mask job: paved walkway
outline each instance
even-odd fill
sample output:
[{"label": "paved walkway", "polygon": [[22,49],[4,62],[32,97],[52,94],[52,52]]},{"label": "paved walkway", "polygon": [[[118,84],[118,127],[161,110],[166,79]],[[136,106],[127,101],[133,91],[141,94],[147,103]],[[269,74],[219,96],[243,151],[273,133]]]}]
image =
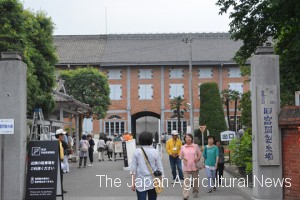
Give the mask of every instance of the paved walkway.
[{"label": "paved walkway", "polygon": [[[99,162],[98,159],[95,159],[93,167],[77,168],[79,163],[70,163],[70,172],[64,175],[64,189],[68,191],[65,195],[65,200],[94,200],[98,199],[115,200],[127,200],[136,199],[136,194],[126,185],[131,183],[129,171],[123,170],[124,163],[123,160],[112,161],[108,161],[106,156],[105,162]],[[218,189],[212,193],[207,193],[207,188],[201,186],[198,199],[217,200],[241,200],[250,199],[251,189],[238,187],[236,180],[234,184],[228,180],[233,177],[225,172],[224,177],[227,180],[226,185],[231,187],[216,188]],[[163,193],[159,195],[158,199],[165,200],[176,200],[182,199],[182,192],[183,188],[178,184],[172,185],[170,183]],[[170,167],[167,154],[163,152],[163,164],[167,180],[172,180]],[[206,178],[205,171],[201,170],[199,174],[199,178]],[[111,182],[111,180],[115,180],[119,178],[121,182],[120,186]],[[105,176],[107,176],[108,180],[106,184]],[[101,182],[99,176],[96,175],[101,175],[102,177]],[[94,154],[94,158],[98,157]],[[193,199],[191,195],[189,199]],[[205,180],[204,183],[206,185]]]}]

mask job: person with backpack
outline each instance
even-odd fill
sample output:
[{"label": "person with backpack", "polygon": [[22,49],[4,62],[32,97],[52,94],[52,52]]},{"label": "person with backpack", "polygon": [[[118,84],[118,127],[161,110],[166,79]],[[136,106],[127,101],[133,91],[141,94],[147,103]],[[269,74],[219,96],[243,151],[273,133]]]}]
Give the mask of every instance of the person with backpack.
[{"label": "person with backpack", "polygon": [[106,144],[103,137],[101,135],[97,144],[97,148],[99,159],[99,161],[104,161],[104,154],[106,146]]},{"label": "person with backpack", "polygon": [[79,167],[77,168],[81,168],[82,162],[83,158],[84,160],[84,166],[83,166],[85,169],[87,162],[88,150],[90,146],[88,140],[87,142],[87,137],[86,135],[82,135],[82,138],[79,143],[79,150],[80,148],[79,156],[80,158],[79,163]]},{"label": "person with backpack", "polygon": [[108,138],[108,141],[106,142],[107,152],[108,157],[109,161],[112,161],[113,148],[113,144],[114,144],[111,138]]}]

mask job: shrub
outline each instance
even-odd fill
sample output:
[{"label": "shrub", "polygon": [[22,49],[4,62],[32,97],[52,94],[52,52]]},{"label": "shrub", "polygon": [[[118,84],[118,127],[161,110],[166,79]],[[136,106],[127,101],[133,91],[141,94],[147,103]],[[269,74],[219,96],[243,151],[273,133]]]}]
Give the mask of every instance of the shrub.
[{"label": "shrub", "polygon": [[251,174],[252,172],[252,137],[249,130],[246,130],[244,134],[241,138],[242,139],[234,138],[234,139],[230,141],[229,147],[231,152],[231,162],[235,165],[241,168],[245,169],[246,174]]}]

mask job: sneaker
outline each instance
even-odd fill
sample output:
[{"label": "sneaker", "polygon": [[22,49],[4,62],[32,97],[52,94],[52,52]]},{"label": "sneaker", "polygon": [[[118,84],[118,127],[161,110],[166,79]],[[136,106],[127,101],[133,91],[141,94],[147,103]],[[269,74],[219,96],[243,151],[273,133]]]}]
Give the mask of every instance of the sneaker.
[{"label": "sneaker", "polygon": [[101,160],[104,161],[104,159]]},{"label": "sneaker", "polygon": [[188,200],[188,198],[183,198],[183,200]]},{"label": "sneaker", "polygon": [[193,198],[198,198],[198,193],[193,193]]},{"label": "sneaker", "polygon": [[84,169],[86,166],[83,166]]},{"label": "sneaker", "polygon": [[89,164],[88,167],[92,167],[93,165],[94,164]]},{"label": "sneaker", "polygon": [[216,191],[216,187],[213,187],[213,190]]},{"label": "sneaker", "polygon": [[212,193],[212,190],[210,188],[209,191],[206,193]]},{"label": "sneaker", "polygon": [[101,159],[99,159],[99,162],[101,162]]},{"label": "sneaker", "polygon": [[172,179],[171,184],[174,184],[175,182],[175,180],[173,180]]},{"label": "sneaker", "polygon": [[81,166],[77,167],[80,168],[81,168]]}]

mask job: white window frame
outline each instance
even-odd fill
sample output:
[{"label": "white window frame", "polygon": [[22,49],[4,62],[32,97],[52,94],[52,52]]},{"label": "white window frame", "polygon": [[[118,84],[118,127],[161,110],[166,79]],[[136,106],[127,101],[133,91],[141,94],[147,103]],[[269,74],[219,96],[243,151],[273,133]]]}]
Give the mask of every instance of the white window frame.
[{"label": "white window frame", "polygon": [[[166,129],[169,134],[170,129],[172,131],[173,129],[174,131],[174,123],[175,125],[175,130],[178,130],[178,121],[174,119],[175,120],[167,120],[166,123]],[[181,133],[185,132],[186,134],[188,124],[188,120],[184,119],[181,119]],[[171,123],[171,127],[169,130],[169,127],[168,129],[169,123]],[[186,124],[185,130],[183,124],[183,123],[187,123]]]},{"label": "white window frame", "polygon": [[[106,120],[104,123],[104,130],[105,134],[109,134],[109,136],[110,136],[116,133],[118,134],[121,134],[125,132],[126,128],[126,121],[124,120]],[[119,125],[119,130],[120,131],[116,132],[117,122]],[[124,128],[122,128],[122,123],[124,124]],[[108,130],[107,127],[107,122],[108,124]],[[113,127],[111,126],[112,124],[113,126]],[[112,131],[113,130],[115,131]]]},{"label": "white window frame", "polygon": [[[122,85],[120,84],[109,84],[110,91],[110,95],[109,96],[111,100],[122,100]],[[119,90],[119,93],[116,91]]]},{"label": "white window frame", "polygon": [[153,70],[151,69],[139,69],[139,76],[138,74],[139,79],[152,79],[153,77]]},{"label": "white window frame", "polygon": [[241,78],[241,72],[240,67],[228,67],[228,77],[231,78]]},{"label": "white window frame", "polygon": [[[228,87],[230,90],[237,91],[241,94],[243,94],[243,88],[244,90],[243,85],[243,83],[230,83],[229,82]],[[240,90],[236,89],[237,87],[241,89]],[[239,86],[241,87],[238,87]]]},{"label": "white window frame", "polygon": [[170,68],[169,73],[169,78],[172,79],[182,79],[184,76],[184,72],[183,68]]},{"label": "white window frame", "polygon": [[108,69],[108,71],[107,76],[109,80],[115,80],[122,79],[122,70],[120,69]]},{"label": "white window frame", "polygon": [[152,100],[153,98],[153,84],[139,84],[138,89],[139,97],[138,95],[139,100]]},{"label": "white window frame", "polygon": [[172,99],[175,97],[182,96],[180,97],[184,98],[184,84],[169,84],[169,98]]},{"label": "white window frame", "polygon": [[213,68],[211,67],[204,67],[202,68],[198,68],[198,78],[213,78]]}]

